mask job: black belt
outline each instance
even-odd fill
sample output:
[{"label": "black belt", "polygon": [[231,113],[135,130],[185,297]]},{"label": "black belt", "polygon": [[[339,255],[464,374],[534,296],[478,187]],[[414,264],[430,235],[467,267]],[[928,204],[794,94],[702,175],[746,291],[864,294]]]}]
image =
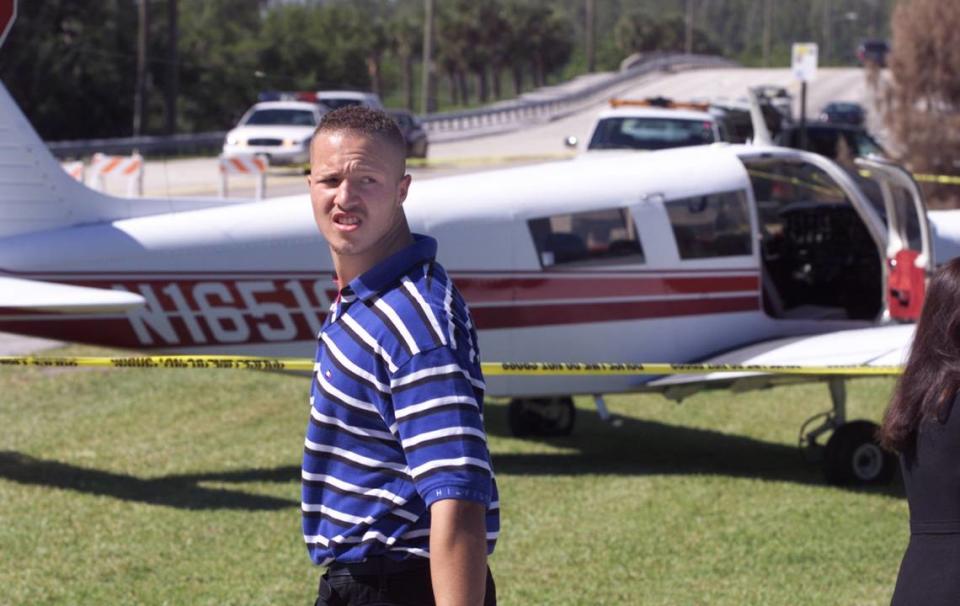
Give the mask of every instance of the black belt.
[{"label": "black belt", "polygon": [[949,534],[960,534],[960,520],[928,521],[917,521],[911,520],[910,525],[911,534],[918,535],[929,535],[934,534],[938,535]]},{"label": "black belt", "polygon": [[331,576],[368,576],[389,575],[428,570],[430,563],[429,559],[415,556],[411,556],[403,560],[397,560],[384,556],[373,556],[359,562],[332,562],[327,569],[327,574]]}]

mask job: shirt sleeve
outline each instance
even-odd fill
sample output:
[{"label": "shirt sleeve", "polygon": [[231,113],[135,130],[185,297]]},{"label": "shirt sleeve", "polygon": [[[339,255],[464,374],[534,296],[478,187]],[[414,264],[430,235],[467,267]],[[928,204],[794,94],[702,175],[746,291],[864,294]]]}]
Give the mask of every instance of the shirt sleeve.
[{"label": "shirt sleeve", "polygon": [[416,488],[428,507],[438,500],[450,498],[490,503],[492,494],[492,470],[482,418],[483,389],[481,380],[472,376],[470,363],[463,359],[459,351],[445,345],[413,355],[391,378],[391,391],[396,429]]}]

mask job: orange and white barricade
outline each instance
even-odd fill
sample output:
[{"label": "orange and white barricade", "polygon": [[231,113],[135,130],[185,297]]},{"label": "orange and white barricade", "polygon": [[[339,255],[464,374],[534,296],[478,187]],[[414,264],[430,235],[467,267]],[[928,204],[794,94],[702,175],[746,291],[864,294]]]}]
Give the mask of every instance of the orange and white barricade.
[{"label": "orange and white barricade", "polygon": [[258,154],[238,154],[236,155],[221,155],[219,167],[220,173],[220,181],[219,194],[222,199],[228,197],[228,175],[243,175],[256,177],[256,184],[255,199],[261,199],[265,198],[265,191],[266,175],[269,164],[268,158],[264,155]]},{"label": "orange and white barricade", "polygon": [[130,156],[115,156],[95,153],[92,159],[90,167],[90,186],[100,191],[105,191],[105,179],[109,177],[127,177],[127,195],[131,197],[143,196],[143,157],[136,152]]},{"label": "orange and white barricade", "polygon": [[85,167],[83,161],[73,161],[71,162],[60,163],[62,167],[67,174],[80,183],[84,183],[85,179]]}]

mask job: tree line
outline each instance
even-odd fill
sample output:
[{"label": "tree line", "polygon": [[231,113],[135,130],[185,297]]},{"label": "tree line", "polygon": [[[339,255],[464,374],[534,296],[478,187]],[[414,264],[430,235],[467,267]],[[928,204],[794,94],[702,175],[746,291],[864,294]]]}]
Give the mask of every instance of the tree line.
[{"label": "tree line", "polygon": [[[874,71],[870,76],[878,92],[886,123],[897,146],[896,155],[914,173],[944,175],[955,178],[960,177],[960,60],[954,36],[960,25],[960,4],[935,0],[902,0],[896,10],[892,35],[892,51],[888,59],[890,78]],[[928,205],[935,208],[960,208],[960,186],[956,183],[921,182]]]},{"label": "tree line", "polygon": [[[69,0],[20,1],[18,18],[0,54],[0,77],[46,140],[130,136],[138,90],[143,90],[142,133],[150,134],[227,129],[263,90],[314,90],[338,88],[373,90],[389,104],[421,111],[419,95],[423,48],[424,0],[106,0],[80,3]],[[599,70],[616,69],[622,59],[633,52],[684,51],[721,54],[749,65],[787,65],[792,41],[824,39],[820,63],[851,63],[857,39],[868,35],[885,36],[892,0],[812,0],[803,3],[772,0],[433,0],[433,111],[488,103],[585,72],[590,65]],[[141,8],[149,12],[142,61],[142,85],[138,86],[138,29],[143,19]],[[593,32],[592,55],[587,55],[588,30]]]}]

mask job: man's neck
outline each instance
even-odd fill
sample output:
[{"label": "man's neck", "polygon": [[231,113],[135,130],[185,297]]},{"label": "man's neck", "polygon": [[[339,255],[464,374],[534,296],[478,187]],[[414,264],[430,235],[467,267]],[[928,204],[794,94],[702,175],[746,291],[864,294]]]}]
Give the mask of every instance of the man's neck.
[{"label": "man's neck", "polygon": [[343,288],[356,278],[374,267],[385,259],[413,244],[414,238],[409,230],[396,232],[384,246],[378,247],[376,251],[371,251],[366,254],[341,256],[331,250],[339,288]]}]

